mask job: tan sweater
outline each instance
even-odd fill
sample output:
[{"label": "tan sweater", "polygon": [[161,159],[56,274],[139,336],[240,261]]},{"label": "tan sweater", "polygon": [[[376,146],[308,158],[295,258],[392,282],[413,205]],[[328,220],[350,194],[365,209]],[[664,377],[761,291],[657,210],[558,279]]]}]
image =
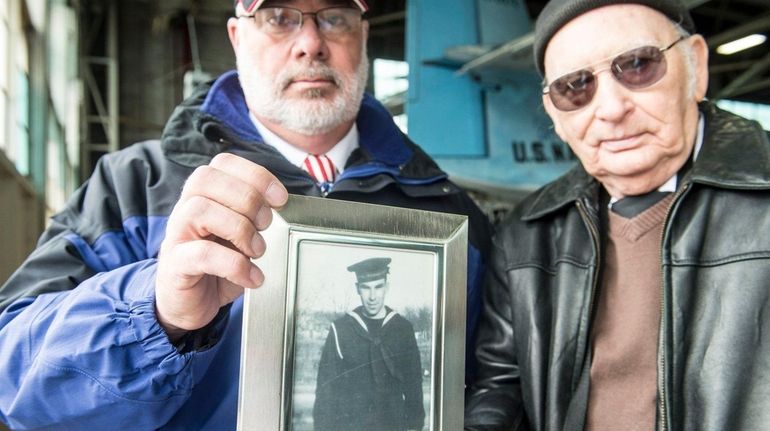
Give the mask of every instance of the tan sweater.
[{"label": "tan sweater", "polygon": [[666,212],[674,196],[670,195],[630,220],[609,211],[608,234],[602,284],[599,290],[592,332],[593,359],[590,372],[590,387],[586,428],[593,431],[638,430],[652,431],[655,427],[657,392],[657,348],[661,301],[661,252],[662,226]]}]

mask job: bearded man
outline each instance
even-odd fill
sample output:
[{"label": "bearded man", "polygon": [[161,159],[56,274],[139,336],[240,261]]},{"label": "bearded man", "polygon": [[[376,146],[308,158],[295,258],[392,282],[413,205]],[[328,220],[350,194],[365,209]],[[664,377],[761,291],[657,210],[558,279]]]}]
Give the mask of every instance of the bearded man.
[{"label": "bearded man", "polygon": [[[270,268],[257,268],[249,259],[263,254],[268,246],[259,233],[271,223],[271,209],[282,206],[290,193],[469,215],[470,223],[468,292],[478,292],[490,231],[488,221],[464,192],[454,185],[429,157],[400,132],[383,106],[364,93],[368,67],[365,50],[369,24],[361,17],[368,7],[363,0],[239,0],[226,27],[237,58],[238,72],[226,73],[181,104],[171,117],[160,141],[141,143],[102,158],[90,180],[74,195],[65,210],[55,216],[34,252],[0,290],[0,421],[15,429],[236,429],[243,290],[259,287]],[[472,332],[480,301],[476,293],[469,295],[468,332]]]}]

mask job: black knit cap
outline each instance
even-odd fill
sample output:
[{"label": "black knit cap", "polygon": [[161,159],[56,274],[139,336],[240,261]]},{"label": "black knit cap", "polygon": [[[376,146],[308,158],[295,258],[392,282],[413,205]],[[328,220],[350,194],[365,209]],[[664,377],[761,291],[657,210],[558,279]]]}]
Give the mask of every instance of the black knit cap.
[{"label": "black knit cap", "polygon": [[680,24],[684,30],[692,34],[696,32],[694,23],[688,9],[678,0],[551,0],[538,16],[535,26],[535,32],[533,49],[536,65],[540,74],[544,77],[544,58],[547,45],[556,32],[573,19],[587,12],[604,6],[620,4],[637,4],[649,7],[662,13],[675,22]]}]

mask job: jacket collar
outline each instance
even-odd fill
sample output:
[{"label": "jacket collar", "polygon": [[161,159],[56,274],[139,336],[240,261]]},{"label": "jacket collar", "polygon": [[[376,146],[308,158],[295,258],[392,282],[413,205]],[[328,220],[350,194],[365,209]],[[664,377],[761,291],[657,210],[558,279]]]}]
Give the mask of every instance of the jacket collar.
[{"label": "jacket collar", "polygon": [[712,103],[705,102],[700,105],[701,111],[704,115],[706,124],[703,147],[693,167],[690,177],[692,182],[706,184],[718,187],[736,189],[770,189],[770,144],[767,133],[758,123],[722,110]]},{"label": "jacket collar", "polygon": [[[260,152],[264,157],[281,158],[272,148],[264,144],[262,138],[248,115],[248,110],[236,71],[230,71],[219,77],[215,82],[202,86],[197,92],[178,107],[164,129],[162,143],[164,154],[175,162],[192,167],[207,163],[217,153],[237,147],[246,152]],[[447,178],[446,174],[418,147],[411,142],[396,126],[387,110],[373,97],[365,94],[357,120],[359,135],[359,150],[355,169],[346,169],[343,175],[347,178],[362,178],[384,173],[400,184],[407,185],[421,185],[438,183]]]},{"label": "jacket collar", "polygon": [[[685,176],[683,183],[699,183],[721,188],[742,189],[770,189],[770,145],[767,134],[758,123],[735,115],[720,109],[710,102],[703,102],[698,106],[705,118],[705,130],[703,147],[689,174]],[[546,185],[521,203],[522,220],[533,220],[539,218],[582,199],[589,199],[592,203],[598,199],[600,184],[578,164],[559,179]]]}]

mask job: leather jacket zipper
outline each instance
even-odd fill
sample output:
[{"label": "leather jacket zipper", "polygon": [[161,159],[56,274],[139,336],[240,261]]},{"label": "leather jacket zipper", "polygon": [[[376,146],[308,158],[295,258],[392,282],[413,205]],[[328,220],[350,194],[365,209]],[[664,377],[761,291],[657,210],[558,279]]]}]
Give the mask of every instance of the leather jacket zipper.
[{"label": "leather jacket zipper", "polygon": [[666,230],[670,223],[670,216],[673,211],[674,207],[682,196],[688,191],[690,184],[686,183],[675,193],[665,215],[663,229],[661,235],[661,262],[660,266],[661,276],[661,290],[660,317],[658,349],[658,359],[657,370],[659,422],[658,427],[659,431],[668,431],[667,416],[668,412],[666,402],[666,373],[665,348],[665,329],[667,325],[665,301],[665,275],[663,271],[663,257],[666,233]]},{"label": "leather jacket zipper", "polygon": [[[599,235],[598,229],[589,216],[584,203],[579,199],[576,204],[579,213],[584,222],[587,226],[596,252],[596,264],[594,271],[590,294],[591,296],[588,312],[588,322],[586,348],[586,352],[590,347],[590,325],[597,297],[599,269],[601,264],[601,255]],[[585,361],[586,354],[584,353],[581,363]],[[582,370],[577,370],[577,375],[580,375]]]}]

